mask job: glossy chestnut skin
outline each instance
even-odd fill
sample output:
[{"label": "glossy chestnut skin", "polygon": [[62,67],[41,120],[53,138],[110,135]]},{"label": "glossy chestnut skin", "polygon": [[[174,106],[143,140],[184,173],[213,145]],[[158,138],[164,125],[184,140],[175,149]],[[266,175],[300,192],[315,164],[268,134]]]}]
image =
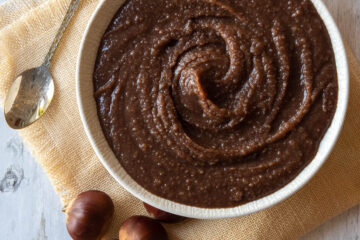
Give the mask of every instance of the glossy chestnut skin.
[{"label": "glossy chestnut skin", "polygon": [[185,217],[179,216],[156,208],[144,202],[143,204],[149,215],[153,218],[159,221],[166,223],[177,223],[185,220],[187,218]]},{"label": "glossy chestnut skin", "polygon": [[114,205],[110,197],[105,193],[100,191],[92,190],[80,194],[72,201],[66,209],[66,226],[69,233],[71,237],[75,240],[96,240],[100,238],[103,234],[107,228],[111,221],[114,211]]},{"label": "glossy chestnut skin", "polygon": [[119,233],[119,240],[168,240],[168,237],[166,231],[162,225],[157,221],[151,218],[144,216],[133,216],[129,218],[121,225]]}]

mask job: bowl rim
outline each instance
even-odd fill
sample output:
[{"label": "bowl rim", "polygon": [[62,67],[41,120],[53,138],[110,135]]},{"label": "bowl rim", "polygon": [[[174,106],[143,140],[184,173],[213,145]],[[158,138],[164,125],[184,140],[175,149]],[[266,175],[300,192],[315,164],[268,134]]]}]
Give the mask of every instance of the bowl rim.
[{"label": "bowl rim", "polygon": [[[98,46],[92,50],[97,53],[99,43],[91,39],[95,26],[99,25],[98,21],[104,16],[102,13],[108,11],[112,5],[119,5],[116,9],[112,9],[113,15],[107,17],[102,24],[104,29],[100,29],[101,35],[96,38],[101,38],[108,24],[117,10],[126,1],[110,0],[102,0],[93,13],[89,21],[81,41],[76,67],[76,91],[77,101],[81,119],[87,136],[96,154],[103,165],[116,181],[122,185],[126,190],[139,199],[155,207],[171,213],[191,218],[206,219],[213,219],[235,217],[241,216],[256,212],[270,207],[288,198],[305,185],[316,173],[326,160],[334,146],[341,131],[345,117],[347,108],[349,91],[349,73],[345,47],[338,28],[335,22],[322,0],[311,0],[323,21],[330,36],[335,58],[338,81],[338,95],[337,108],[330,126],[322,139],[317,152],[315,156],[309,164],[292,180],[288,184],[271,194],[245,204],[227,208],[205,208],[186,205],[163,198],[153,194],[142,187],[133,180],[120,165],[107,142],[102,131],[96,112],[95,119],[93,110],[96,109],[95,99],[92,97],[93,91],[91,91],[91,97],[89,89],[93,89],[92,76],[95,59],[89,60],[88,53],[88,47],[95,43]],[[89,78],[89,71],[91,71],[91,84],[88,84]]]}]

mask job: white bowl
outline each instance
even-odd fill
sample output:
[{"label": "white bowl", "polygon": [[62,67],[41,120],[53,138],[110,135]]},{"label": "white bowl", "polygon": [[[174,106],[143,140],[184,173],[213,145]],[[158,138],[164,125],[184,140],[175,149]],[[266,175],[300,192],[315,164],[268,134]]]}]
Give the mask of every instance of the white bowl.
[{"label": "white bowl", "polygon": [[333,147],[341,130],[347,107],[349,86],[348,81],[349,75],[345,49],[339,31],[333,19],[325,6],[321,0],[312,0],[316,8],[323,20],[330,35],[335,55],[338,79],[338,97],[337,108],[331,125],[322,140],[317,153],[313,160],[302,170],[298,176],[285,186],[275,192],[260,199],[239,206],[228,208],[201,208],[178,203],[162,198],[151,193],[135,182],[126,172],[119,163],[112,151],[105,138],[98,118],[95,100],[93,94],[93,69],[97,54],[99,44],[105,30],[124,0],[104,0],[99,5],[93,14],[83,37],[80,50],[77,64],[76,83],[77,97],[80,114],[87,135],[97,155],[102,163],[111,175],[128,191],[141,200],[149,204],[165,211],[184,216],[194,218],[208,219],[234,217],[249,214],[269,207],[280,202],[294,193],[307,183],[318,170],[325,161]]}]

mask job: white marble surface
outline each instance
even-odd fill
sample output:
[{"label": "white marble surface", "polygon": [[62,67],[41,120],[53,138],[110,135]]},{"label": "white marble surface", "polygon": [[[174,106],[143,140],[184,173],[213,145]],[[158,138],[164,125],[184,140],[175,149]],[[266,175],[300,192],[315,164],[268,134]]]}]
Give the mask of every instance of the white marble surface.
[{"label": "white marble surface", "polygon": [[34,160],[27,149],[24,146],[16,131],[8,129],[1,111],[0,118],[0,215],[0,240],[56,240],[69,239],[65,226],[64,213],[60,211],[62,207],[60,201],[43,170]]},{"label": "white marble surface", "polygon": [[[62,206],[51,185],[47,177],[39,165],[34,161],[29,152],[24,146],[16,131],[9,129],[6,125],[2,113],[0,113],[0,224],[0,240],[65,240],[70,239],[66,231],[64,219],[64,215],[61,211]],[[301,238],[303,240],[360,240],[360,205],[343,213],[327,222]],[[359,60],[360,58],[360,0],[323,0],[329,8],[337,22],[343,35],[355,52]],[[1,3],[7,0],[0,0]]]}]

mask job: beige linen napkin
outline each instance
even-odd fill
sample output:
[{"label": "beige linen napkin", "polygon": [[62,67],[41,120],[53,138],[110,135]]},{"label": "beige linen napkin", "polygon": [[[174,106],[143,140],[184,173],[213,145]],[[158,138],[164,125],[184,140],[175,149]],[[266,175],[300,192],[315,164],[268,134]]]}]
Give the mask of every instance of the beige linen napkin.
[{"label": "beige linen napkin", "polygon": [[[110,239],[116,238],[120,223],[132,214],[145,214],[142,203],[127,192],[110,176],[97,158],[84,132],[77,107],[75,88],[75,76],[76,60],[81,38],[90,16],[99,0],[82,0],[79,8],[63,37],[52,61],[51,71],[55,80],[56,90],[52,105],[42,119],[31,126],[19,132],[39,164],[44,168],[63,203],[65,205],[80,192],[91,189],[99,189],[110,194],[115,203],[116,209],[115,218],[105,238]],[[207,240],[234,239],[294,239],[348,208],[360,202],[360,115],[359,111],[360,93],[360,68],[352,53],[348,50],[351,78],[351,86],[349,108],[343,131],[337,144],[330,157],[318,173],[305,187],[283,202],[267,210],[239,218],[219,220],[191,220],[175,225],[166,225],[171,239]],[[26,69],[40,64],[66,11],[69,0],[9,0],[0,7],[0,106],[3,106],[5,93],[15,76]]]}]

